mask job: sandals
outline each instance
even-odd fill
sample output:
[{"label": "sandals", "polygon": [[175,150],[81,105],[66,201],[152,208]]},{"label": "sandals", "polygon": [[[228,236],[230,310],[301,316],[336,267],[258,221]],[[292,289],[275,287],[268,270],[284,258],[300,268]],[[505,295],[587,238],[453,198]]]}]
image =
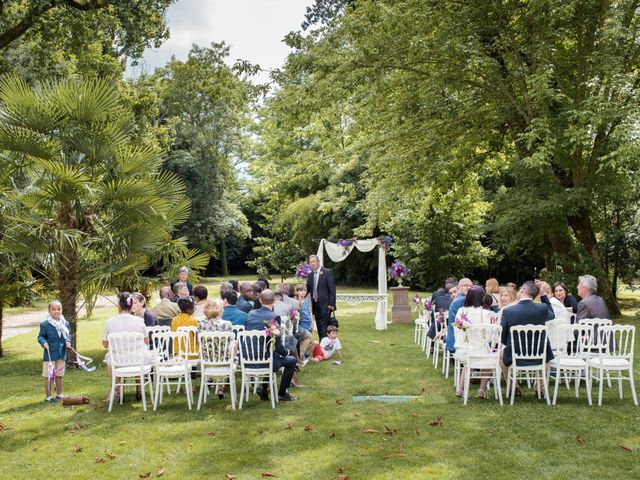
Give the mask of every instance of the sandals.
[{"label": "sandals", "polygon": [[481,389],[480,388],[477,392],[476,398],[481,399],[487,399],[487,395],[485,390]]}]

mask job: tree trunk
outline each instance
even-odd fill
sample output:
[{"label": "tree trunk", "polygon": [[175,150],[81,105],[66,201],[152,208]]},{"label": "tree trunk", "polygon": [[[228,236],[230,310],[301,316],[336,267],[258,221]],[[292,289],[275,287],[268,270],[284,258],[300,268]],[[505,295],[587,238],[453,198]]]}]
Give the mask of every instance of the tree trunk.
[{"label": "tree trunk", "polygon": [[226,242],[224,238],[221,241],[220,249],[221,255],[221,260],[222,276],[225,276],[223,277],[229,276],[228,264],[227,257],[227,251]]},{"label": "tree trunk", "polygon": [[1,301],[0,303],[0,358],[4,357],[3,356],[2,338],[3,328],[3,305]]},{"label": "tree trunk", "polygon": [[[78,254],[74,242],[65,242],[57,256],[57,285],[63,310],[63,315],[70,325],[71,344],[73,349],[77,350],[77,321],[78,279]],[[65,204],[60,210],[58,216],[60,224],[70,229],[76,228],[75,218],[73,214],[73,210],[70,204]],[[75,362],[75,354],[68,352],[68,362]]]},{"label": "tree trunk", "polygon": [[573,216],[569,217],[569,222],[575,234],[577,239],[583,246],[592,259],[592,263],[599,267],[600,272],[583,272],[589,273],[597,277],[598,285],[598,294],[603,298],[607,305],[611,315],[619,315],[620,311],[613,293],[604,261],[599,248],[594,230],[588,212],[586,208],[582,208]]}]

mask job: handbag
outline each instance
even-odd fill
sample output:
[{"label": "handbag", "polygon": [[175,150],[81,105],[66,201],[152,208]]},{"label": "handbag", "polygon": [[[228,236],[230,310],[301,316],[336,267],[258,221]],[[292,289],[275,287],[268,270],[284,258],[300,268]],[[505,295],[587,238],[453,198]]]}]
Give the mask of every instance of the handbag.
[{"label": "handbag", "polygon": [[337,320],[335,315],[335,311],[331,311],[330,317],[329,320],[329,325],[336,326],[334,327],[339,328],[339,321]]},{"label": "handbag", "polygon": [[65,396],[62,400],[62,405],[65,406],[82,405],[90,403],[90,401],[88,397],[84,395],[74,395],[70,396]]}]

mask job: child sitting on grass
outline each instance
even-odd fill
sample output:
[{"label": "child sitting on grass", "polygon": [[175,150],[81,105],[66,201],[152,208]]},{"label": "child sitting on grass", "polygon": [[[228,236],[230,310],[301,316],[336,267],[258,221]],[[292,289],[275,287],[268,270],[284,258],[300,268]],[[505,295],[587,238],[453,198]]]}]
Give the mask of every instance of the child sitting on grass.
[{"label": "child sitting on grass", "polygon": [[321,361],[329,359],[335,353],[338,359],[332,363],[336,365],[341,365],[342,361],[341,346],[340,340],[337,338],[338,332],[338,327],[331,325],[326,329],[327,337],[322,338],[321,342],[314,341],[312,356],[311,360],[317,363]]},{"label": "child sitting on grass", "polygon": [[[62,314],[62,304],[58,301],[53,301],[49,303],[47,319],[41,322],[39,334],[37,339],[44,350],[43,357],[43,373],[45,389],[45,402],[52,403],[56,403],[64,397],[62,389],[62,382],[65,371],[65,362],[67,357],[66,348],[71,346],[70,339],[69,324]],[[56,395],[55,399],[51,394],[51,378],[55,377]]]}]

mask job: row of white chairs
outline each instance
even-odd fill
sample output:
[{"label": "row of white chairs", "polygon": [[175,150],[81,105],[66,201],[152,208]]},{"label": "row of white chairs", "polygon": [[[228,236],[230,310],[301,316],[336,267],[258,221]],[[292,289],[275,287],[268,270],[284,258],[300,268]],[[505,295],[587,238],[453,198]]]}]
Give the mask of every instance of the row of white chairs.
[{"label": "row of white chairs", "polygon": [[[550,321],[549,326],[526,325],[510,328],[513,363],[507,375],[507,394],[513,405],[518,378],[525,378],[527,382],[536,381],[539,398],[543,392],[548,404],[557,404],[559,384],[564,380],[568,387],[571,380],[575,382],[575,393],[578,398],[580,382],[585,381],[588,403],[592,404],[592,381],[598,381],[598,405],[602,405],[603,388],[605,380],[611,385],[611,380],[618,380],[618,395],[623,399],[623,381],[629,380],[634,405],[638,405],[633,376],[633,361],[635,341],[635,326],[615,325],[608,319],[582,319],[576,325]],[[448,378],[450,358],[454,358],[454,385],[464,390],[464,403],[467,403],[470,378],[490,378],[495,391],[495,395],[502,405],[500,376],[501,372],[500,359],[504,346],[500,344],[502,329],[501,325],[485,324],[473,324],[465,332],[469,345],[474,346],[468,351],[451,355],[445,348],[445,341],[437,337],[433,342],[426,335],[433,318],[419,317],[415,324],[414,341],[420,344],[428,359],[433,344],[433,362],[436,369],[442,354],[442,373]],[[549,396],[549,386],[552,368],[555,372],[553,402]],[[447,328],[446,313],[443,321],[435,324],[436,335]],[[553,348],[554,359],[546,363],[548,339]],[[460,375],[464,371],[464,385],[459,385]]]},{"label": "row of white chairs", "polygon": [[200,373],[200,389],[197,408],[207,401],[210,387],[229,386],[232,409],[235,409],[237,395],[235,374],[239,363],[241,374],[241,391],[239,409],[249,395],[251,385],[255,390],[261,383],[270,389],[272,408],[275,408],[276,376],[272,369],[273,363],[271,340],[264,331],[244,331],[240,328],[237,332],[199,332],[193,327],[179,327],[178,331],[173,332],[167,327],[150,327],[146,335],[151,334],[150,349],[144,342],[146,336],[138,332],[113,333],[109,335],[109,361],[112,368],[109,413],[112,409],[116,388],[120,387],[120,404],[123,398],[123,392],[128,380],[136,381],[141,387],[143,410],[147,410],[145,386],[149,388],[154,410],[162,403],[164,386],[170,393],[170,386],[185,387],[188,409],[192,408],[193,401],[191,373]]}]

